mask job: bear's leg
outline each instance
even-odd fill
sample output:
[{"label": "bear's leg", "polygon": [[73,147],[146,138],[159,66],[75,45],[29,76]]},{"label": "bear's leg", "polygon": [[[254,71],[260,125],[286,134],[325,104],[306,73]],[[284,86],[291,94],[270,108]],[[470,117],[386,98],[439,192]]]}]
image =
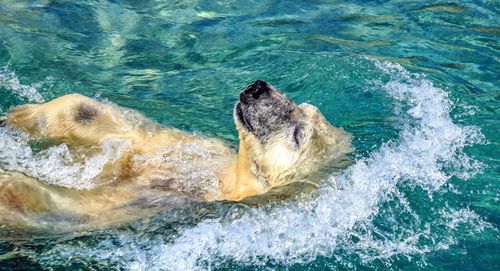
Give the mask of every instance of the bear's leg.
[{"label": "bear's leg", "polygon": [[56,139],[60,139],[67,142],[88,145],[93,145],[100,144],[105,140],[109,138],[120,138],[131,139],[137,136],[137,129],[125,121],[122,115],[116,107],[109,105],[100,103],[90,98],[77,94],[70,94],[58,98],[43,104],[31,104],[19,106],[10,111],[7,117],[7,123],[13,126],[36,136]]},{"label": "bear's leg", "polygon": [[55,203],[52,199],[51,193],[46,189],[36,180],[19,173],[11,173],[3,172],[0,168],[0,213],[21,214],[25,215],[30,214],[50,213],[56,211],[57,207]]}]

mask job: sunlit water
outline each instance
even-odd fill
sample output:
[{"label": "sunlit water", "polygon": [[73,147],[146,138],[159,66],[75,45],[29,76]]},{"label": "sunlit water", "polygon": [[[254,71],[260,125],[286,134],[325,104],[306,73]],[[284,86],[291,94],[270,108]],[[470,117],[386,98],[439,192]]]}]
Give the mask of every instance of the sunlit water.
[{"label": "sunlit water", "polygon": [[[146,218],[110,229],[67,232],[56,230],[18,230],[0,224],[0,269],[29,268],[82,268],[147,270],[242,269],[342,270],[347,269],[404,270],[408,269],[469,270],[496,270],[500,269],[499,148],[498,39],[500,22],[498,2],[405,2],[267,1],[29,1],[5,0],[0,3],[0,111],[3,116],[12,106],[29,102],[37,103],[75,92],[137,110],[161,124],[224,139],[236,148],[237,136],[232,120],[232,109],[241,88],[257,79],[269,81],[297,102],[307,102],[317,105],[329,121],[354,135],[354,164],[335,176],[331,176],[315,194],[306,199],[256,206],[223,202],[210,203],[188,202],[176,208],[153,213]],[[32,142],[23,134],[2,126],[0,130],[0,165],[4,170],[19,171],[48,184],[83,189],[92,188],[90,180],[99,173],[105,163],[119,156],[123,143],[108,142],[84,159],[78,159],[65,145]]]}]

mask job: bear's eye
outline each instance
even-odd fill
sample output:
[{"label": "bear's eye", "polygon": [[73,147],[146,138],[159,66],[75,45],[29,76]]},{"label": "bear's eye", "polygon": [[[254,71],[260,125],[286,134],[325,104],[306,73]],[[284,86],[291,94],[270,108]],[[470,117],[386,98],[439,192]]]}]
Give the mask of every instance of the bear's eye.
[{"label": "bear's eye", "polygon": [[293,132],[293,140],[295,144],[296,147],[299,148],[302,142],[304,137],[304,133],[303,126],[301,125],[295,125]]}]

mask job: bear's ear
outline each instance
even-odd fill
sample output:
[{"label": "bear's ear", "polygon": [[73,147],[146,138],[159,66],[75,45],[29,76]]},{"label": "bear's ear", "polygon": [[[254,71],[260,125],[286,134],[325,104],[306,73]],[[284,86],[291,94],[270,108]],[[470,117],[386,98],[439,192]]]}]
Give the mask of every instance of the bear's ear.
[{"label": "bear's ear", "polygon": [[302,109],[304,111],[306,111],[312,113],[318,113],[320,112],[318,108],[315,106],[308,103],[301,103],[301,104],[297,106]]},{"label": "bear's ear", "polygon": [[313,119],[320,117],[322,117],[322,115],[318,108],[317,107],[307,103],[303,103],[298,106],[302,111],[308,118]]},{"label": "bear's ear", "polygon": [[298,106],[309,121],[320,127],[326,128],[331,126],[331,125],[326,119],[317,107],[307,103],[303,103]]}]

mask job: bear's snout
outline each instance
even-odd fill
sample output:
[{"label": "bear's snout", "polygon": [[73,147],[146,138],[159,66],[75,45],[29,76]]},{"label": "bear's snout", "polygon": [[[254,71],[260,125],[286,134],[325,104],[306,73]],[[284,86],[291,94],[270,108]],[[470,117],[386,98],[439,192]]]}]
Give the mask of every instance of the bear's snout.
[{"label": "bear's snout", "polygon": [[249,99],[259,99],[259,97],[263,94],[268,93],[270,92],[270,88],[268,84],[264,81],[260,80],[257,80],[252,84],[246,87],[240,94],[240,101],[243,103],[248,103]]},{"label": "bear's snout", "polygon": [[247,86],[240,94],[240,101],[236,104],[234,112],[235,121],[243,128],[255,135],[260,140],[264,141],[271,137],[272,134],[295,125],[296,119],[294,114],[297,110],[297,106],[288,98],[276,88],[262,80],[257,80],[252,84]]}]

